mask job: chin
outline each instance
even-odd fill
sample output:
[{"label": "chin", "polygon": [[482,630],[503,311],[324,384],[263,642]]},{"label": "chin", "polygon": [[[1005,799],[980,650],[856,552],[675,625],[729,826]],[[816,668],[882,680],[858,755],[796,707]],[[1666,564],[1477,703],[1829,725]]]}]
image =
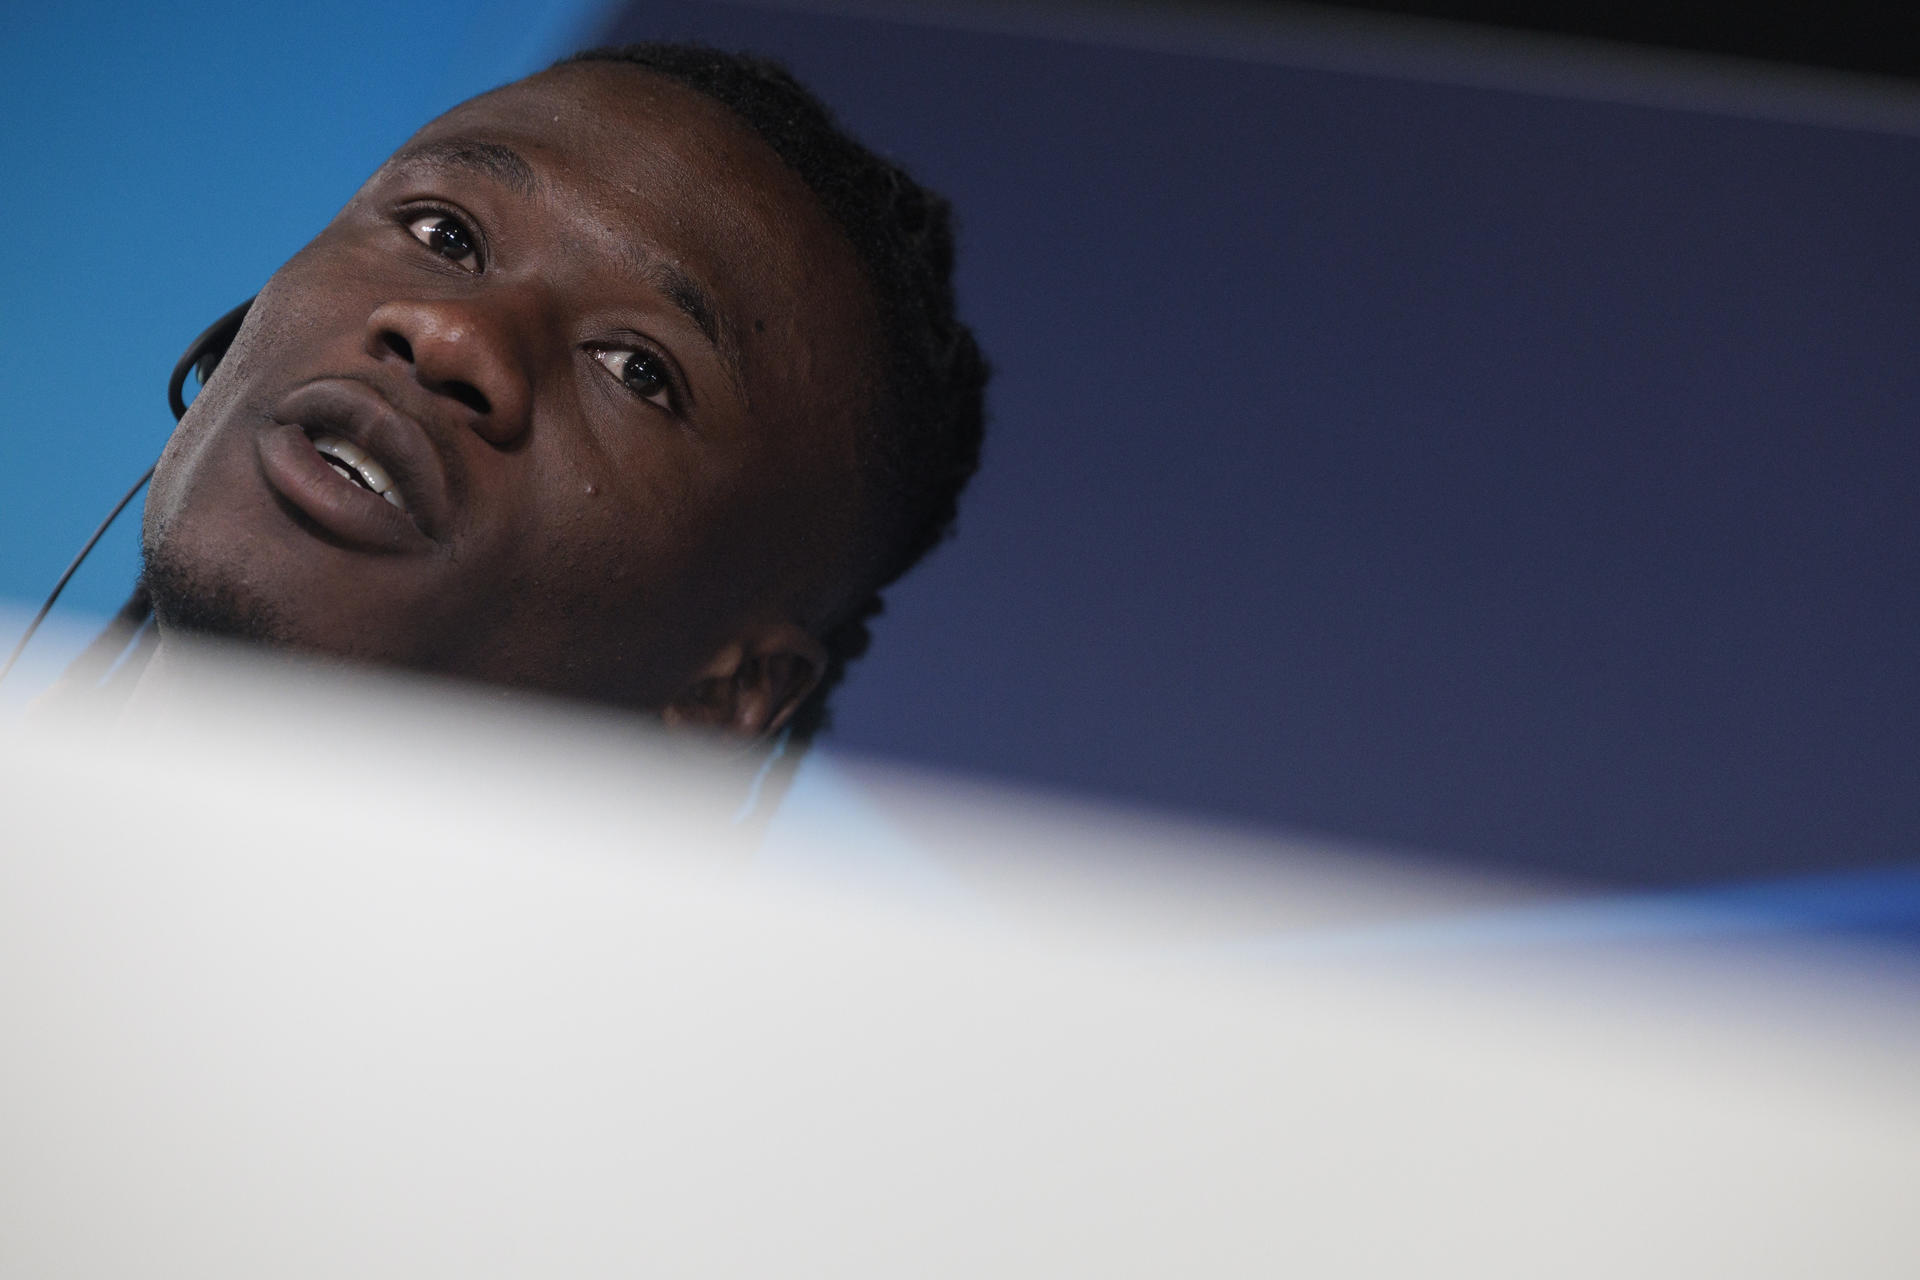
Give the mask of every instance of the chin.
[{"label": "chin", "polygon": [[163,535],[144,538],[142,578],[150,594],[154,615],[163,632],[204,635],[256,643],[284,645],[293,641],[283,616],[270,602],[259,599],[234,582],[179,554],[177,546]]}]

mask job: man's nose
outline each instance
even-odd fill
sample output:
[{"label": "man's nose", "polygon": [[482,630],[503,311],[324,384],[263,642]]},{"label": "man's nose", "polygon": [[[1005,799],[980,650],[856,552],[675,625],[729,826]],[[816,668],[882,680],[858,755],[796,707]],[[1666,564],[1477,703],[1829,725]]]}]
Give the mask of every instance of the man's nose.
[{"label": "man's nose", "polygon": [[471,429],[499,447],[513,444],[527,428],[531,411],[530,381],[499,320],[471,304],[452,301],[392,301],[377,307],[368,318],[367,351],[377,359],[396,358],[410,365],[415,380],[425,389],[459,404]]}]

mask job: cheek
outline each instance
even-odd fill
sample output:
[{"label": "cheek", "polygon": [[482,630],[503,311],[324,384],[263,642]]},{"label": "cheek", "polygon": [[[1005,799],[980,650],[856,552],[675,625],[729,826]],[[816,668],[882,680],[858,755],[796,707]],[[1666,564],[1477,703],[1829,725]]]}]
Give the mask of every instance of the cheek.
[{"label": "cheek", "polygon": [[213,555],[243,527],[259,500],[254,430],[265,421],[276,385],[291,379],[308,344],[300,336],[317,328],[301,302],[313,295],[303,282],[296,258],[263,287],[234,341],[196,394],[162,450],[144,507],[142,537],[149,551],[170,539],[189,541],[200,554]]},{"label": "cheek", "polygon": [[233,468],[220,457],[222,443],[244,444],[244,435],[236,430],[221,431],[222,422],[229,416],[216,384],[220,382],[217,373],[212,383],[198,396],[168,439],[158,459],[147,496],[143,525],[147,539],[158,537],[192,507],[195,491],[213,491],[233,477],[220,474]]},{"label": "cheek", "polygon": [[638,504],[612,498],[604,490],[582,495],[567,519],[552,527],[547,538],[519,545],[514,552],[526,590],[515,593],[537,605],[550,605],[579,644],[603,643],[624,651],[651,651],[668,667],[701,660],[729,636],[740,614],[745,582],[739,541],[731,522],[718,517],[724,506],[710,501]]}]

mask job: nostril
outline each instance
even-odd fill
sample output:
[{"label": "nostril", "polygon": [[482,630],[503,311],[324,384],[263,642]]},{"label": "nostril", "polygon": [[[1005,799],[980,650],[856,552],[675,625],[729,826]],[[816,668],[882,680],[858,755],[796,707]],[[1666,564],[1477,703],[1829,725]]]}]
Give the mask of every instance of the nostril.
[{"label": "nostril", "polygon": [[457,401],[477,414],[484,415],[490,413],[490,403],[487,397],[479,388],[468,382],[451,379],[441,380],[429,378],[428,371],[419,368],[411,342],[395,329],[380,329],[377,340],[387,351],[415,368],[415,375],[432,390]]},{"label": "nostril", "polygon": [[414,358],[411,345],[405,337],[392,330],[383,330],[379,336],[382,343],[394,354],[404,361],[412,363]]},{"label": "nostril", "polygon": [[478,414],[486,414],[490,412],[490,403],[487,398],[477,387],[463,381],[447,381],[437,385],[434,389],[458,401]]}]

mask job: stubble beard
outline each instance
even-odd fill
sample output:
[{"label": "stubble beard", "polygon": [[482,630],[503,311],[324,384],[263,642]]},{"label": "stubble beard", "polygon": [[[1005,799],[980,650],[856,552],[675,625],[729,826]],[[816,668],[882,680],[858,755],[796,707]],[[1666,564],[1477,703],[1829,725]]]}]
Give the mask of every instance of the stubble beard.
[{"label": "stubble beard", "polygon": [[282,645],[288,642],[286,623],[270,604],[250,595],[206,566],[191,563],[161,530],[142,539],[142,579],[150,595],[154,616],[164,635],[170,633],[206,636],[264,645]]}]

